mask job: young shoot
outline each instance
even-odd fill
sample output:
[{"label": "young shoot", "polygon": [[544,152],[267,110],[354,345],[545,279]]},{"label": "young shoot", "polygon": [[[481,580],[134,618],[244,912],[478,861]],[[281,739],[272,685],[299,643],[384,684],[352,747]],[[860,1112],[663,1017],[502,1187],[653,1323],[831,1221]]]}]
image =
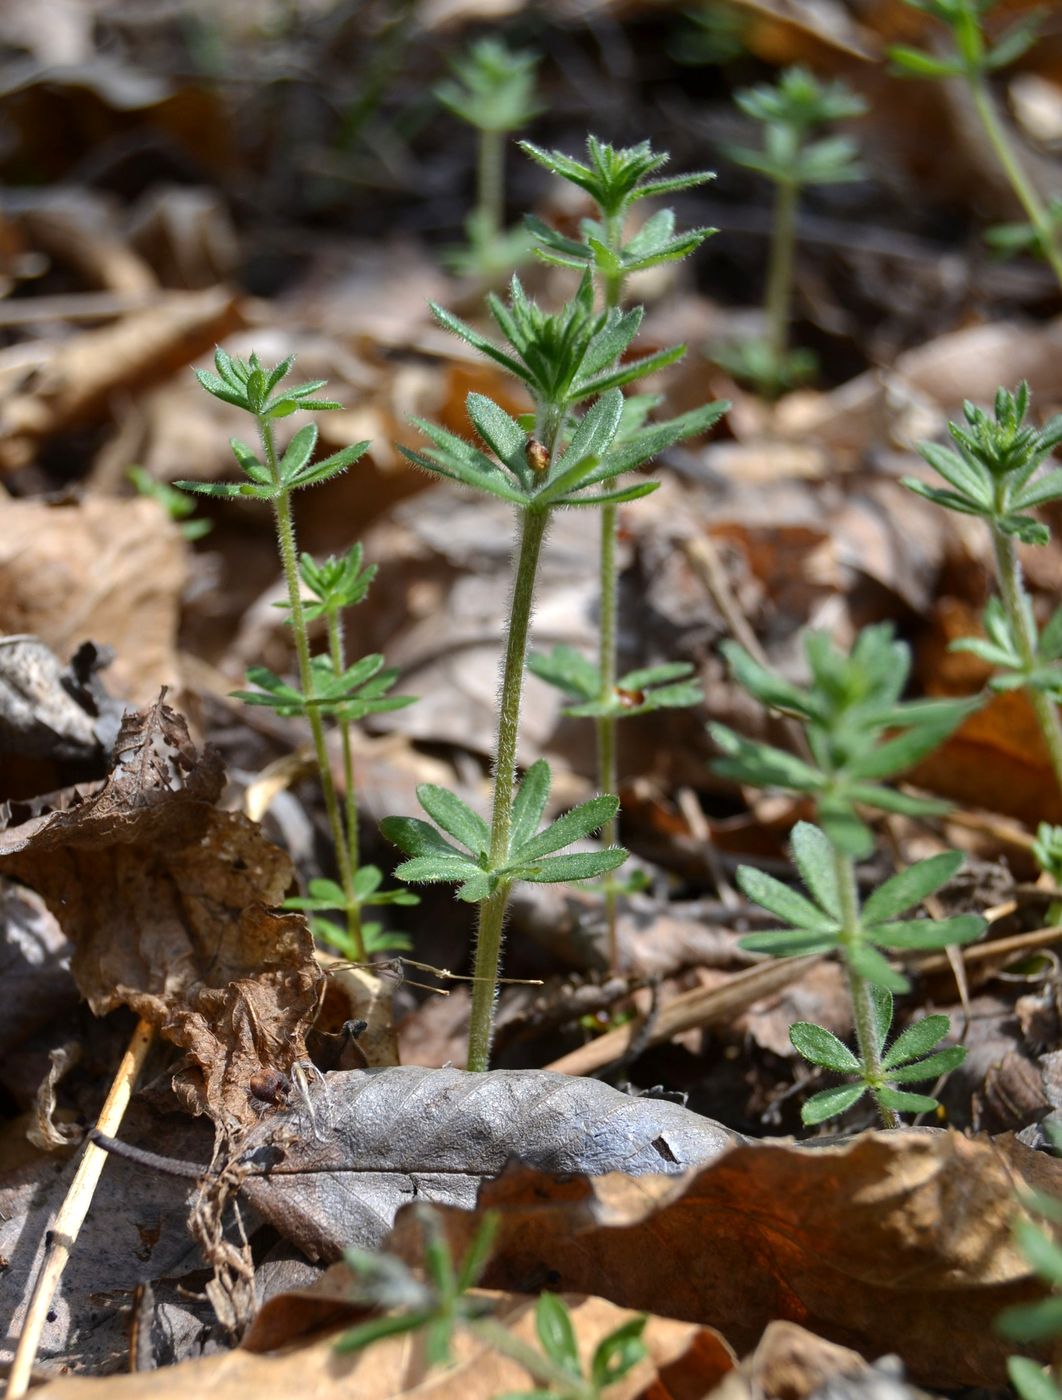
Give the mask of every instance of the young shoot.
[{"label": "young shoot", "polygon": [[[181,489],[227,500],[248,497],[269,503],[273,510],[281,561],[288,592],[286,609],[294,640],[298,673],[297,684],[289,683],[265,667],[252,667],[246,677],[252,689],[234,692],[248,704],[266,706],[283,718],[306,718],[311,732],[340,881],[312,881],[309,899],[290,900],[287,907],[310,910],[315,933],[357,962],[370,952],[408,946],[408,939],[384,932],[380,924],[361,925],[361,904],[414,903],[407,891],[380,893],[381,874],[375,866],[359,867],[356,790],[350,726],[368,715],[409,705],[415,697],[390,695],[398,671],[384,667],[384,657],[374,653],[349,665],[344,646],[342,613],[364,599],[376,568],[363,566],[361,545],[320,564],[297,550],[291,499],[294,491],[332,479],[358,460],[369,445],[365,441],[315,462],[318,430],[313,422],[297,430],[281,453],[276,442],[274,424],[298,411],[327,411],[342,406],[318,396],[326,381],[284,386],[295,359],[292,355],[273,368],[264,368],[253,353],[247,362],[217,349],[214,372],[195,371],[202,387],[215,397],[247,412],[256,422],[261,456],[239,439],[230,440],[233,454],[246,479],[233,482],[178,481]],[[331,770],[325,735],[325,719],[333,720],[340,732],[344,761],[345,809],[341,808]],[[328,650],[312,655],[308,623],[324,617]],[[319,911],[335,909],[345,914],[345,928],[319,916]]]},{"label": "young shoot", "polygon": [[1041,16],[1038,12],[1018,18],[993,41],[985,32],[985,17],[998,0],[904,0],[909,5],[937,19],[951,31],[952,50],[944,55],[907,46],[895,46],[888,51],[896,71],[903,76],[940,80],[959,79],[966,83],[986,136],[1017,199],[1026,213],[1028,223],[1002,226],[989,232],[989,241],[1000,251],[1034,250],[1047,260],[1062,287],[1062,199],[1055,197],[1045,201],[1024,168],[999,111],[991,86],[992,76],[1022,56],[1036,41]]},{"label": "young shoot", "polygon": [[[667,152],[654,152],[647,142],[631,148],[616,148],[590,134],[587,139],[585,162],[522,141],[522,150],[552,173],[584,191],[595,204],[596,217],[581,220],[579,240],[564,236],[532,216],[525,221],[536,240],[536,254],[545,261],[593,276],[606,309],[621,307],[625,283],[631,274],[688,256],[716,230],[704,226],[676,234],[673,210],[659,210],[628,236],[629,215],[639,201],[696,187],[714,178],[713,172],[702,171],[673,176],[659,174],[669,159]],[[700,703],[704,697],[688,663],[666,663],[617,675],[618,626],[617,505],[608,503],[601,514],[599,647],[597,665],[570,647],[558,647],[550,654],[532,653],[528,665],[535,675],[560,689],[576,702],[564,713],[594,718],[597,735],[598,781],[601,791],[614,791],[618,785],[616,720],[664,708],[686,707]],[[618,967],[617,906],[622,884],[614,878],[604,882],[610,966]],[[644,395],[628,399],[618,437],[632,436],[640,430],[656,400]],[[720,402],[711,406],[717,419],[730,405]],[[605,828],[605,841],[616,840],[614,823]]]},{"label": "young shoot", "polygon": [[828,1030],[811,1022],[796,1022],[790,1029],[791,1044],[809,1063],[854,1078],[857,1082],[818,1093],[803,1105],[802,1120],[810,1126],[839,1115],[869,1092],[886,1127],[898,1126],[898,1112],[923,1112],[935,1109],[937,1100],[895,1086],[935,1078],[961,1064],[966,1051],[960,1046],[929,1053],[950,1032],[949,1018],[937,1014],[912,1023],[889,1048],[885,1047],[892,1024],[892,993],[910,990],[908,981],[890,965],[882,950],[935,950],[977,938],[986,925],[978,915],[961,915],[939,920],[902,917],[950,880],[962,864],[962,854],[951,851],[919,862],[887,880],[860,906],[852,864],[816,826],[801,821],[792,832],[793,855],[808,896],[752,867],[739,867],[736,881],[747,897],[782,920],[785,926],[741,938],[743,949],[784,957],[837,951],[844,963],[853,1005],[857,1044],[855,1053]]},{"label": "young shoot", "polygon": [[504,232],[505,186],[504,172],[505,142],[508,134],[527,125],[540,109],[535,96],[535,71],[541,56],[532,52],[510,50],[502,40],[488,37],[475,42],[467,52],[451,60],[452,77],[435,87],[435,96],[447,109],[479,132],[476,207],[466,221],[468,247],[452,251],[449,262],[455,271],[477,275],[489,280],[504,276],[527,257],[531,241],[522,229]]},{"label": "young shoot", "polygon": [[967,401],[964,406],[965,425],[947,424],[957,451],[935,443],[921,443],[919,453],[947,484],[943,489],[909,477],[903,480],[908,488],[945,508],[984,519],[991,534],[999,596],[990,600],[984,615],[984,638],[961,638],[952,649],[969,651],[997,669],[989,685],[996,690],[1024,689],[1033,707],[1060,790],[1062,786],[1062,726],[1057,705],[1062,696],[1062,607],[1039,632],[1023,578],[1016,544],[1045,545],[1051,537],[1046,526],[1029,512],[1062,498],[1062,467],[1037,474],[1062,439],[1062,414],[1040,429],[1024,422],[1029,406],[1029,385],[1023,381],[1013,394],[1002,388],[997,391],[993,417]]},{"label": "young shoot", "polygon": [[[504,917],[512,882],[518,879],[562,882],[599,875],[619,867],[627,854],[615,845],[598,852],[562,854],[563,848],[613,819],[618,800],[605,793],[538,833],[549,790],[549,766],[534,764],[517,791],[516,766],[523,678],[538,559],[552,510],[563,507],[583,508],[636,499],[656,488],[652,480],[617,486],[618,477],[640,466],[669,444],[701,431],[719,415],[715,404],[619,437],[623,400],[620,388],[677,357],[675,349],[623,360],[640,324],[642,311],[595,310],[591,277],[587,271],[573,300],[556,313],[546,313],[529,299],[515,276],[508,307],[491,293],[487,304],[504,341],[500,345],[441,307],[432,307],[438,321],[518,379],[531,396],[534,414],[518,422],[492,400],[473,392],[465,400],[469,421],[486,451],[467,439],[427,422],[417,422],[431,446],[402,450],[415,466],[511,503],[518,521],[510,611],[506,631],[490,822],[486,822],[455,795],[429,785],[418,796],[434,827],[418,818],[388,818],[381,829],[411,858],[399,871],[408,880],[455,882],[461,898],[479,904],[468,1061],[470,1070],[488,1068]],[[589,399],[595,400],[581,417],[573,410]]]},{"label": "young shoot", "polygon": [[766,339],[715,350],[714,358],[736,378],[751,383],[764,396],[771,399],[815,375],[816,361],[811,351],[789,348],[789,331],[797,215],[801,191],[807,186],[856,181],[862,176],[855,143],[844,134],[812,138],[817,129],[864,114],[867,105],[840,81],[821,83],[803,67],[787,69],[775,85],[759,85],[734,94],[739,108],[764,127],[762,147],[729,146],[726,152],[733,161],[768,178],[776,187],[765,302]]},{"label": "young shoot", "polygon": [[[804,646],[812,682],[804,688],[775,675],[732,641],[723,646],[733,676],[756,700],[801,724],[808,758],[741,736],[722,724],[710,724],[710,734],[726,756],[713,764],[714,771],[747,785],[804,793],[814,802],[819,826],[799,823],[793,833],[794,856],[810,899],[757,870],[742,866],[738,883],[746,895],[784,920],[787,926],[742,939],[747,949],[784,957],[837,950],[845,964],[858,1051],[833,1047],[833,1037],[821,1027],[795,1028],[794,1047],[814,1063],[858,1077],[858,1082],[808,1102],[805,1123],[824,1121],[870,1091],[886,1126],[896,1126],[898,1111],[926,1109],[894,1085],[918,1079],[915,1062],[948,1031],[931,1017],[922,1037],[939,1030],[925,1045],[911,1026],[889,1051],[884,1050],[892,1018],[884,1019],[877,991],[908,991],[907,980],[891,966],[883,951],[937,949],[979,937],[985,920],[969,914],[941,920],[899,919],[952,877],[963,861],[959,853],[946,853],[918,863],[890,879],[860,905],[855,861],[873,851],[873,835],[860,814],[862,807],[915,816],[942,813],[948,804],[899,792],[884,783],[917,763],[947,737],[977,702],[944,700],[901,701],[910,667],[910,653],[886,624],[863,629],[848,657],[835,648],[826,633],[807,633]],[[925,1079],[937,1073],[938,1057],[932,1056]]]},{"label": "young shoot", "polygon": [[[1062,1224],[1062,1201],[1039,1191],[1023,1191],[1019,1199],[1024,1211],[1016,1217],[1012,1228],[1015,1242],[1033,1272],[1051,1292],[1035,1302],[1009,1307],[996,1320],[997,1330],[1009,1339],[1027,1344],[1051,1344],[1052,1363],[1046,1369],[1031,1358],[1018,1356],[1008,1358],[1009,1377],[1021,1400],[1062,1400],[1062,1366],[1059,1361],[1059,1340],[1062,1336],[1062,1249],[1057,1242],[1058,1231]],[[1056,1153],[1060,1146],[1060,1134],[1056,1125],[1050,1131]]]}]

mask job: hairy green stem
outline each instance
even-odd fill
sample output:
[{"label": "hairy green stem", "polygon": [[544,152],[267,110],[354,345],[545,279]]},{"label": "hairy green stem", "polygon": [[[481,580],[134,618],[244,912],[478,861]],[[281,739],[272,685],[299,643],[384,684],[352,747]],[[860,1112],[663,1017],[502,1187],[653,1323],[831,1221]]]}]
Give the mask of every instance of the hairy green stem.
[{"label": "hairy green stem", "polygon": [[970,87],[976,109],[987,137],[1014,192],[1036,231],[1041,248],[1059,283],[1062,287],[1062,255],[1048,211],[1022,166],[1001,118],[984,74],[970,78]]},{"label": "hairy green stem", "polygon": [[[618,509],[614,502],[601,507],[600,570],[599,671],[601,684],[599,700],[606,703],[614,699],[617,668],[617,608],[618,582],[616,556]],[[595,718],[599,792],[603,794],[615,793],[618,786],[617,757],[617,722],[614,715],[602,715]],[[605,875],[605,905],[609,967],[613,972],[619,969],[619,955],[617,931],[618,897],[615,875],[611,872]],[[606,309],[619,308],[625,276],[620,272],[603,278],[603,295]],[[622,215],[612,215],[605,219],[606,242],[611,252],[618,255],[622,247]],[[618,820],[614,816],[603,826],[602,837],[605,847],[615,845],[618,840]]]},{"label": "hairy green stem", "polygon": [[768,345],[775,365],[780,369],[788,348],[788,341],[796,224],[796,213],[799,191],[799,186],[790,180],[777,184],[768,267],[765,306]]},{"label": "hairy green stem", "polygon": [[[854,861],[852,857],[834,848],[834,862],[840,904],[841,924],[840,938],[848,981],[859,1056],[868,1079],[881,1083],[882,1069],[874,1007],[869,982],[853,968],[848,953],[858,945],[862,937],[862,929]],[[898,1128],[901,1122],[895,1111],[877,1104],[884,1128]]]},{"label": "hairy green stem", "polygon": [[[612,502],[601,507],[600,606],[599,633],[599,668],[601,683],[599,698],[603,703],[614,700],[617,664],[617,602],[618,586],[616,562],[617,506]],[[617,724],[615,716],[603,715],[596,718],[598,789],[603,794],[615,793],[618,785],[617,762]],[[611,971],[617,971],[619,964],[617,925],[618,897],[614,875],[610,873],[605,876],[605,901],[609,964]],[[614,816],[603,826],[602,837],[605,847],[615,845],[618,838],[618,821]]]},{"label": "hairy green stem", "polygon": [[[295,535],[291,509],[290,492],[281,489],[274,501],[274,515],[282,565],[287,585],[292,628],[301,690],[307,699],[312,701],[314,694],[308,635],[302,603]],[[327,816],[335,850],[335,857],[348,909],[355,905],[353,874],[344,826],[330,765],[322,717],[316,705],[309,703],[307,711]],[[265,460],[275,484],[280,485],[280,472],[271,422],[260,418],[258,424]],[[360,932],[353,938],[355,959],[363,959],[364,953]]]},{"label": "hairy green stem", "polygon": [[480,134],[477,179],[477,206],[484,243],[492,243],[498,236],[502,227],[504,215],[504,176],[505,134],[499,131],[481,130]]},{"label": "hairy green stem", "polygon": [[[514,791],[521,697],[533,596],[539,556],[548,520],[549,511],[527,509],[522,511],[504,666],[497,741],[490,840],[490,866],[502,866],[508,859]],[[510,887],[506,882],[479,906],[467,1067],[474,1072],[488,1069],[500,959],[503,923]]]},{"label": "hairy green stem", "polygon": [[[359,868],[359,842],[357,800],[353,759],[351,724],[348,718],[340,717],[338,721],[343,757],[345,833],[352,881]],[[335,672],[338,676],[345,668],[345,651],[342,619],[337,611],[327,614],[327,631],[330,654]],[[348,904],[346,912],[348,934],[356,946],[362,946],[360,907],[355,903]]]},{"label": "hairy green stem", "polygon": [[[1021,567],[1014,538],[993,525],[992,534],[999,588],[1011,633],[1017,643],[1023,664],[1031,670],[1035,666],[1037,638],[1031,607],[1022,582]],[[1043,691],[1029,687],[1026,692],[1037,719],[1059,788],[1062,793],[1062,725],[1057,704]]]}]

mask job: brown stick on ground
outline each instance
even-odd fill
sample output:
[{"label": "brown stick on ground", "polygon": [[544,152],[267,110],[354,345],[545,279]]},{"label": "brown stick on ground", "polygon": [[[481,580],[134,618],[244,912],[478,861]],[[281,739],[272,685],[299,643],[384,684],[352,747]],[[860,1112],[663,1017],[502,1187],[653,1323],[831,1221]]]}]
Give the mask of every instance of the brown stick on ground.
[{"label": "brown stick on ground", "polygon": [[[9,1374],[5,1400],[19,1400],[27,1391],[41,1335],[51,1301],[88,1211],[108,1154],[92,1142],[86,1142],[82,1159],[50,1232],[50,1241],[35,1283]],[[117,1131],[129,1103],[137,1077],[155,1036],[155,1026],[140,1019],[119,1066],[97,1121],[98,1131],[111,1136]]]}]

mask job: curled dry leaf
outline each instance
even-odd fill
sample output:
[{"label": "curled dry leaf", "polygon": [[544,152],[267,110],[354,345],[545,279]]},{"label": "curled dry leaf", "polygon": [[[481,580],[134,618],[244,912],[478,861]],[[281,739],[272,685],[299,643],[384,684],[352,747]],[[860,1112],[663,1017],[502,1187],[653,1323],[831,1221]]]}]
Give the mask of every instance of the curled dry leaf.
[{"label": "curled dry leaf", "polygon": [[176,640],[180,594],[185,582],[188,552],[180,532],[157,503],[143,499],[116,500],[90,496],[78,503],[55,505],[39,500],[0,500],[0,632],[34,635],[62,657],[69,656],[90,636],[98,646],[113,646],[117,658],[108,673],[108,687],[135,704],[148,704],[162,686],[177,680]]},{"label": "curled dry leaf", "polygon": [[[44,1400],[112,1400],[186,1400],[187,1395],[209,1395],[219,1400],[311,1392],[316,1400],[347,1400],[352,1395],[372,1396],[373,1400],[394,1400],[413,1391],[425,1400],[491,1400],[500,1394],[531,1390],[534,1384],[522,1365],[494,1351],[472,1334],[458,1332],[454,1342],[454,1366],[425,1374],[411,1355],[408,1337],[391,1337],[357,1353],[339,1354],[334,1350],[334,1334],[276,1355],[257,1355],[268,1341],[260,1324],[255,1326],[256,1350],[244,1349],[145,1374],[88,1379],[66,1378],[51,1382],[36,1393]],[[711,1329],[660,1317],[650,1317],[642,1336],[648,1353],[620,1382],[609,1387],[609,1400],[632,1400],[650,1394],[657,1400],[708,1394],[733,1366],[733,1357],[722,1338]],[[634,1314],[593,1296],[566,1296],[583,1363],[606,1336],[631,1320]],[[534,1320],[535,1299],[515,1294],[479,1294],[495,1304],[494,1320],[527,1345],[539,1352]],[[264,1311],[275,1318],[280,1298]]]},{"label": "curled dry leaf", "polygon": [[0,472],[26,466],[41,442],[60,432],[107,415],[108,400],[120,390],[128,393],[168,377],[226,338],[243,322],[237,301],[228,289],[216,287],[204,291],[174,293],[144,311],[134,312],[113,325],[79,333],[57,346],[49,345],[41,363],[6,393],[0,393]]},{"label": "curled dry leaf", "polygon": [[[698,1171],[671,1178],[614,1175],[595,1180],[554,1182],[537,1170],[512,1170],[481,1190],[478,1209],[499,1208],[502,1218],[485,1284],[531,1291],[541,1287],[578,1290],[588,1281],[618,1304],[693,1320],[710,1320],[740,1353],[754,1347],[769,1321],[786,1318],[867,1356],[898,1352],[914,1381],[929,1385],[1001,1385],[1010,1345],[993,1330],[993,1321],[1003,1307],[1043,1295],[1010,1236],[1019,1187],[1024,1183],[1057,1196],[1062,1194],[1062,1164],[1008,1139],[972,1141],[950,1132],[924,1131],[865,1135],[844,1146],[807,1149],[768,1143],[739,1145]],[[477,1214],[449,1208],[443,1213],[452,1248],[459,1256],[477,1226]],[[404,1212],[387,1247],[409,1259],[417,1256],[412,1213]]]},{"label": "curled dry leaf", "polygon": [[676,1173],[713,1160],[739,1137],[727,1129],[672,1102],[628,1096],[600,1082],[535,1070],[479,1073],[411,1066],[329,1074],[302,1115],[284,1112],[263,1123],[254,1159],[275,1162],[268,1175],[247,1176],[246,1197],[285,1237],[313,1258],[336,1258],[347,1244],[375,1248],[388,1232],[399,1208],[416,1198],[471,1208],[482,1181],[497,1175],[512,1158],[535,1165],[540,1171],[591,1175],[620,1170],[631,1177]]},{"label": "curled dry leaf", "polygon": [[210,748],[199,754],[189,737],[184,719],[160,700],[149,711],[126,715],[115,748],[112,774],[94,796],[72,807],[33,818],[0,834],[0,870],[37,890],[76,946],[71,966],[79,988],[97,1015],[124,1004],[159,1027],[163,1035],[189,1050],[203,1080],[186,1086],[186,1099],[198,1110],[255,1122],[247,1091],[248,1078],[260,1069],[287,1069],[304,1051],[304,1036],[317,1007],[321,976],[313,959],[311,938],[302,917],[268,912],[283,899],[293,875],[289,859],[244,817],[214,808],[224,780],[220,757]]}]

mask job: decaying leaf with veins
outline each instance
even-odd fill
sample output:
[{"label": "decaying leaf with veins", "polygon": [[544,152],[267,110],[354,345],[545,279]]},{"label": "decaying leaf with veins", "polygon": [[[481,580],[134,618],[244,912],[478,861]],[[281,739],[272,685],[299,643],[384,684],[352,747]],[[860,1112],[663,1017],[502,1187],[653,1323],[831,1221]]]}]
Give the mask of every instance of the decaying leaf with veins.
[{"label": "decaying leaf with veins", "polygon": [[181,1082],[187,1106],[228,1122],[255,1122],[246,1087],[251,1074],[264,1069],[286,1070],[305,1053],[305,1035],[317,1008],[321,976],[313,958],[312,941],[301,916],[270,913],[283,898],[292,878],[291,860],[243,816],[215,808],[224,778],[220,757],[210,748],[197,752],[183,718],[160,700],[149,711],[126,715],[115,746],[111,775],[91,798],[0,832],[0,871],[37,889],[76,946],[71,966],[80,991],[99,1016],[124,1004],[159,1027],[162,1035],[187,1049],[196,1069]]}]

